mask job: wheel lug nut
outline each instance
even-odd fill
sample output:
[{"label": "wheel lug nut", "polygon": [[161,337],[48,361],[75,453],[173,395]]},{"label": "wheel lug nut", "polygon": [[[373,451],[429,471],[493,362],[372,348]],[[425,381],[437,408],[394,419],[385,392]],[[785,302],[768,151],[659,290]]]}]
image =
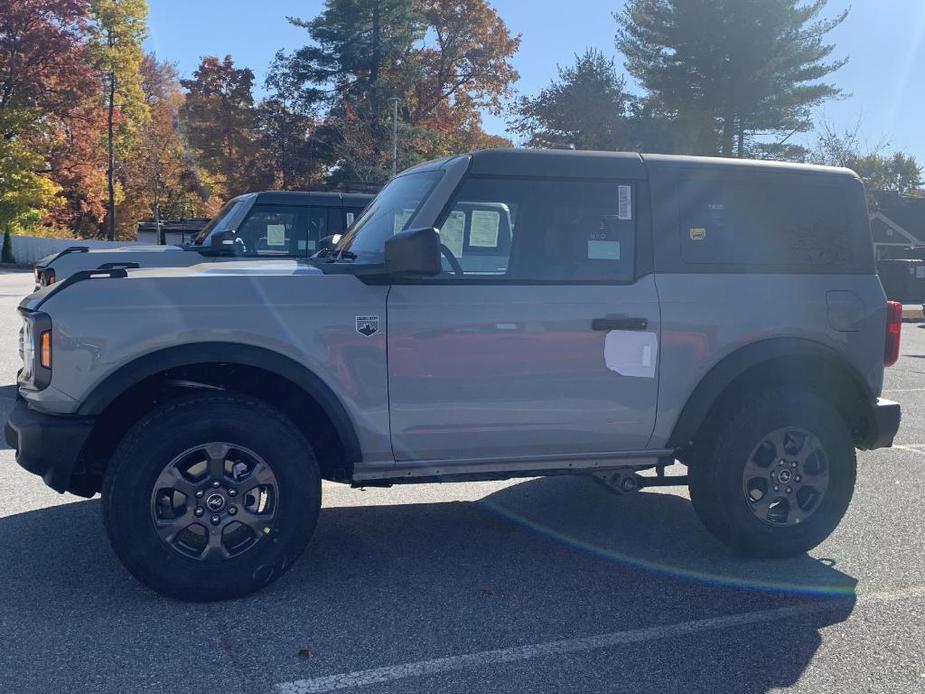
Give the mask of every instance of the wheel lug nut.
[{"label": "wheel lug nut", "polygon": [[779,491],[779,486],[775,485],[774,487],[774,491],[777,492]]},{"label": "wheel lug nut", "polygon": [[233,497],[237,495],[237,491],[234,489],[229,489],[227,493],[229,494],[227,495]]},{"label": "wheel lug nut", "polygon": [[221,485],[222,484],[218,481],[214,481],[211,486],[216,489],[220,487]]},{"label": "wheel lug nut", "polygon": [[200,507],[197,507],[194,512],[194,514],[198,519],[198,517],[202,517],[204,514],[204,509]]},{"label": "wheel lug nut", "polygon": [[792,462],[791,465],[791,467],[796,468],[797,466],[797,462]]},{"label": "wheel lug nut", "polygon": [[228,509],[228,513],[231,515],[236,515],[238,509],[234,506],[230,506]]},{"label": "wheel lug nut", "polygon": [[196,490],[195,497],[198,499],[203,497],[205,495],[204,494],[203,490],[198,490],[197,492]]},{"label": "wheel lug nut", "polygon": [[801,481],[801,477],[800,476],[796,476],[795,479],[795,481],[799,483]]},{"label": "wheel lug nut", "polygon": [[220,517],[217,515],[213,515],[210,520],[213,525],[218,525],[220,522]]},{"label": "wheel lug nut", "polygon": [[791,487],[787,487],[786,490],[786,492],[788,495],[792,493],[792,489]]}]

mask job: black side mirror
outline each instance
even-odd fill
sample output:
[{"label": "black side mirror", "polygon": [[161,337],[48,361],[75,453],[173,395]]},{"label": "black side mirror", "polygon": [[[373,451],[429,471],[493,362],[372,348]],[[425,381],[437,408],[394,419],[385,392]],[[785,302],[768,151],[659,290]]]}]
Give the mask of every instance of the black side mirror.
[{"label": "black side mirror", "polygon": [[200,253],[210,256],[231,256],[238,255],[240,250],[240,242],[234,230],[225,230],[210,235],[208,239],[208,246],[197,247]]},{"label": "black side mirror", "polygon": [[441,271],[441,256],[439,234],[435,228],[419,228],[398,233],[386,241],[384,247],[384,271],[390,275],[438,275]]}]

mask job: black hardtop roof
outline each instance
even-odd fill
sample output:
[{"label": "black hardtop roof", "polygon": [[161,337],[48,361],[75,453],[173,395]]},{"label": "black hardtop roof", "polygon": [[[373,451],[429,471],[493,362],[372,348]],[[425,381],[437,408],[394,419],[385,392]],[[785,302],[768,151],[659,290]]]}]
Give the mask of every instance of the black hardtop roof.
[{"label": "black hardtop roof", "polygon": [[[849,169],[784,162],[711,157],[613,152],[512,148],[476,151],[462,156],[471,159],[470,172],[477,175],[499,175],[553,177],[646,179],[649,173],[677,170],[699,170],[710,173],[737,172],[757,174],[786,172],[851,178],[857,180],[857,175]],[[440,169],[459,157],[454,157],[421,164],[411,170],[417,171]]]},{"label": "black hardtop roof", "polygon": [[351,206],[365,206],[374,196],[369,194],[329,192],[293,191],[261,191],[256,193],[256,199],[255,204],[310,205],[337,207],[344,205]]}]

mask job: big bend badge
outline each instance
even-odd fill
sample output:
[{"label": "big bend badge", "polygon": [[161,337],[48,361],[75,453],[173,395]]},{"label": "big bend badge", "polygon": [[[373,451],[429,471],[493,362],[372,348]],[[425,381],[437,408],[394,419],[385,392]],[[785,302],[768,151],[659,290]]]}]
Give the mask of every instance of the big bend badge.
[{"label": "big bend badge", "polygon": [[366,337],[370,337],[379,332],[379,316],[356,316],[356,331]]}]

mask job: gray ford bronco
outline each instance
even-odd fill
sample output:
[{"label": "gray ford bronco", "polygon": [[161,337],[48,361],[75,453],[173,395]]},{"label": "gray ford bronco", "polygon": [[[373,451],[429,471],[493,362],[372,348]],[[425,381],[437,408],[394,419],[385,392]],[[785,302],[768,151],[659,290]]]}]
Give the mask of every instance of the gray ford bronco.
[{"label": "gray ford bronco", "polygon": [[[876,274],[863,186],[848,170],[766,163],[629,154],[525,151],[483,151],[419,166],[393,178],[331,253],[308,260],[243,260],[176,268],[82,272],[26,298],[20,308],[24,321],[19,396],[5,433],[21,465],[58,491],[103,496],[103,519],[115,552],[137,579],[166,594],[191,601],[242,596],[279,578],[304,549],[318,521],[322,479],[362,486],[582,473],[622,492],[654,485],[686,485],[699,518],[723,543],[745,556],[778,557],[805,552],[833,532],[851,501],[856,471],[856,450],[890,446],[900,423],[899,405],[880,399],[884,368],[898,357],[901,312],[888,303]],[[686,466],[687,476],[667,474],[675,460]]]},{"label": "gray ford bronco", "polygon": [[184,246],[134,244],[119,248],[93,248],[77,245],[41,259],[34,268],[36,290],[66,279],[76,272],[96,269],[187,266],[244,257],[307,257],[319,250],[332,238],[338,238],[357,218],[373,196],[364,194],[352,194],[294,191],[266,191],[245,194],[230,200],[200,232],[193,243]]}]

